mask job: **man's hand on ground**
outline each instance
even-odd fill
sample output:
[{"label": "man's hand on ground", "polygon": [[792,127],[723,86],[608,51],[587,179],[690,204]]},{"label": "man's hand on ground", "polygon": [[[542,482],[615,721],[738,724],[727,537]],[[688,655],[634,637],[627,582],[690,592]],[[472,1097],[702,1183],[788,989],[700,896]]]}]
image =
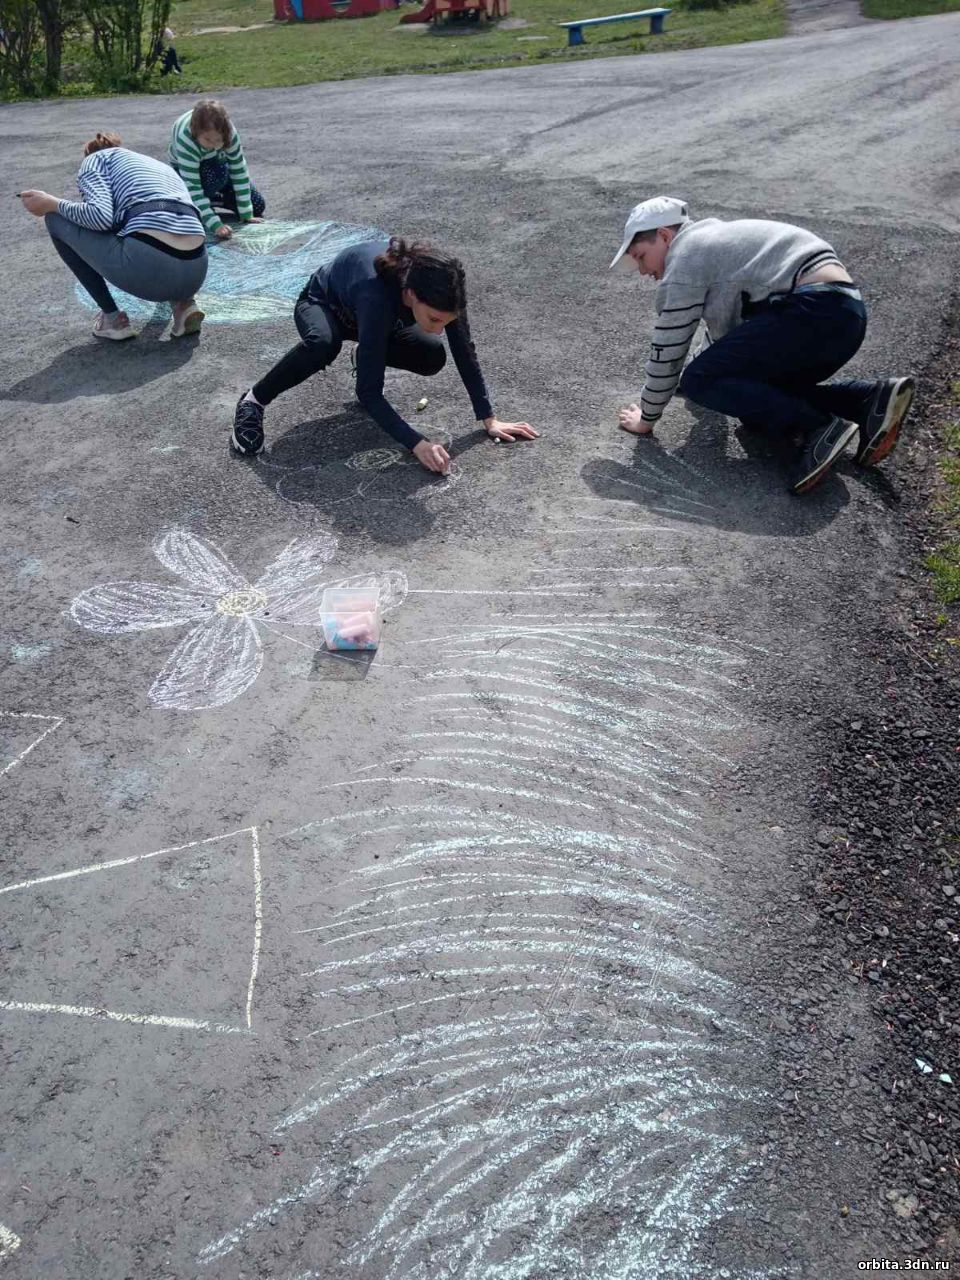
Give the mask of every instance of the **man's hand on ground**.
[{"label": "man's hand on ground", "polygon": [[654,424],[643,419],[640,407],[636,403],[631,404],[619,410],[618,419],[618,424],[621,429],[631,434],[640,435],[648,435],[653,432]]}]

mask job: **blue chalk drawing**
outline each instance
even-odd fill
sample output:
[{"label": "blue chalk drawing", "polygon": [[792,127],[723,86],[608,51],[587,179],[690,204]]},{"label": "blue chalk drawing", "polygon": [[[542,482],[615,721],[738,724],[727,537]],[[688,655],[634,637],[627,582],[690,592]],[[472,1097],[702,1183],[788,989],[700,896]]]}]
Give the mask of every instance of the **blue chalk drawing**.
[{"label": "blue chalk drawing", "polygon": [[[365,241],[388,238],[387,233],[375,227],[335,222],[269,221],[238,226],[229,242],[208,244],[210,267],[198,297],[208,324],[237,324],[290,319],[291,307],[312,273],[319,267],[332,261],[345,247]],[[147,321],[158,311],[168,313],[168,305],[148,302],[112,289],[119,304],[133,320]],[[95,309],[94,302],[78,283],[74,290],[79,301],[89,309]]]}]

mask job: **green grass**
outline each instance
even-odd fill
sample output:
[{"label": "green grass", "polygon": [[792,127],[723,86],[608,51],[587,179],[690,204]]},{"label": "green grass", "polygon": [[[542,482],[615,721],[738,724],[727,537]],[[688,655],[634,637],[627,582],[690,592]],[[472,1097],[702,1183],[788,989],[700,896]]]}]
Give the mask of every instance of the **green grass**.
[{"label": "green grass", "polygon": [[[588,33],[584,47],[567,50],[566,33],[555,25],[559,21],[623,11],[616,0],[513,0],[512,16],[530,23],[522,29],[462,29],[440,35],[426,26],[398,27],[400,11],[391,10],[369,18],[300,24],[272,23],[272,0],[178,0],[171,17],[179,54],[184,63],[183,75],[169,88],[197,93],[236,87],[276,87],[365,76],[448,71],[541,63],[546,60],[570,61],[600,56],[699,47],[772,38],[784,34],[786,25],[782,0],[752,0],[723,10],[687,12],[677,0],[663,36],[642,35],[647,23],[616,24]],[[246,27],[256,22],[270,22],[269,27],[227,34],[196,35],[199,28],[226,25]]]},{"label": "green grass", "polygon": [[[941,475],[944,483],[942,495],[938,504],[946,522],[947,539],[937,552],[927,558],[927,567],[933,574],[936,593],[943,602],[949,604],[960,603],[960,424],[955,424],[947,428],[944,439],[945,451],[940,463]],[[954,399],[960,404],[960,384],[954,384]]]},{"label": "green grass", "polygon": [[861,0],[862,11],[866,17],[878,19],[893,19],[943,13],[955,11],[960,11],[960,0]]}]

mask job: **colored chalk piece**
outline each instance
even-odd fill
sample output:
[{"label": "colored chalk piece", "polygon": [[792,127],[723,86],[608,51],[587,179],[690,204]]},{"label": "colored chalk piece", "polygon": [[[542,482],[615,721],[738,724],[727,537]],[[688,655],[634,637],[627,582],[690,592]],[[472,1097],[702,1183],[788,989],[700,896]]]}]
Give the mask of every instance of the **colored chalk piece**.
[{"label": "colored chalk piece", "polygon": [[331,650],[375,650],[379,644],[381,632],[381,618],[379,606],[379,589],[375,586],[359,589],[329,588],[324,591],[321,604],[321,623],[327,648]]}]

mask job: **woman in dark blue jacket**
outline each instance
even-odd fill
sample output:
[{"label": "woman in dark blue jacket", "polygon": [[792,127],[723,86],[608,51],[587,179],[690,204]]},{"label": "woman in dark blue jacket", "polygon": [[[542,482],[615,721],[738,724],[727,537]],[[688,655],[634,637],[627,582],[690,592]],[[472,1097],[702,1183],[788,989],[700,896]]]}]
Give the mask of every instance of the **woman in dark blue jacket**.
[{"label": "woman in dark blue jacket", "polygon": [[526,422],[501,422],[493,412],[467,323],[463,264],[424,245],[397,239],[362,243],[343,250],[333,261],[313,274],[295,306],[295,321],[302,341],[243,396],[238,403],[231,442],[236,452],[256,456],[264,447],[263,409],[282,393],[334,362],[345,338],[356,342],[356,395],[362,406],[389,435],[413,452],[424,467],[445,475],[451,461],[444,447],[426,440],[395,411],[383,394],[385,370],[388,366],[432,377],[444,367],[446,354],[440,335],[445,333],[457,368],[472,403],[474,414],[494,440],[535,439],[539,434]]}]

